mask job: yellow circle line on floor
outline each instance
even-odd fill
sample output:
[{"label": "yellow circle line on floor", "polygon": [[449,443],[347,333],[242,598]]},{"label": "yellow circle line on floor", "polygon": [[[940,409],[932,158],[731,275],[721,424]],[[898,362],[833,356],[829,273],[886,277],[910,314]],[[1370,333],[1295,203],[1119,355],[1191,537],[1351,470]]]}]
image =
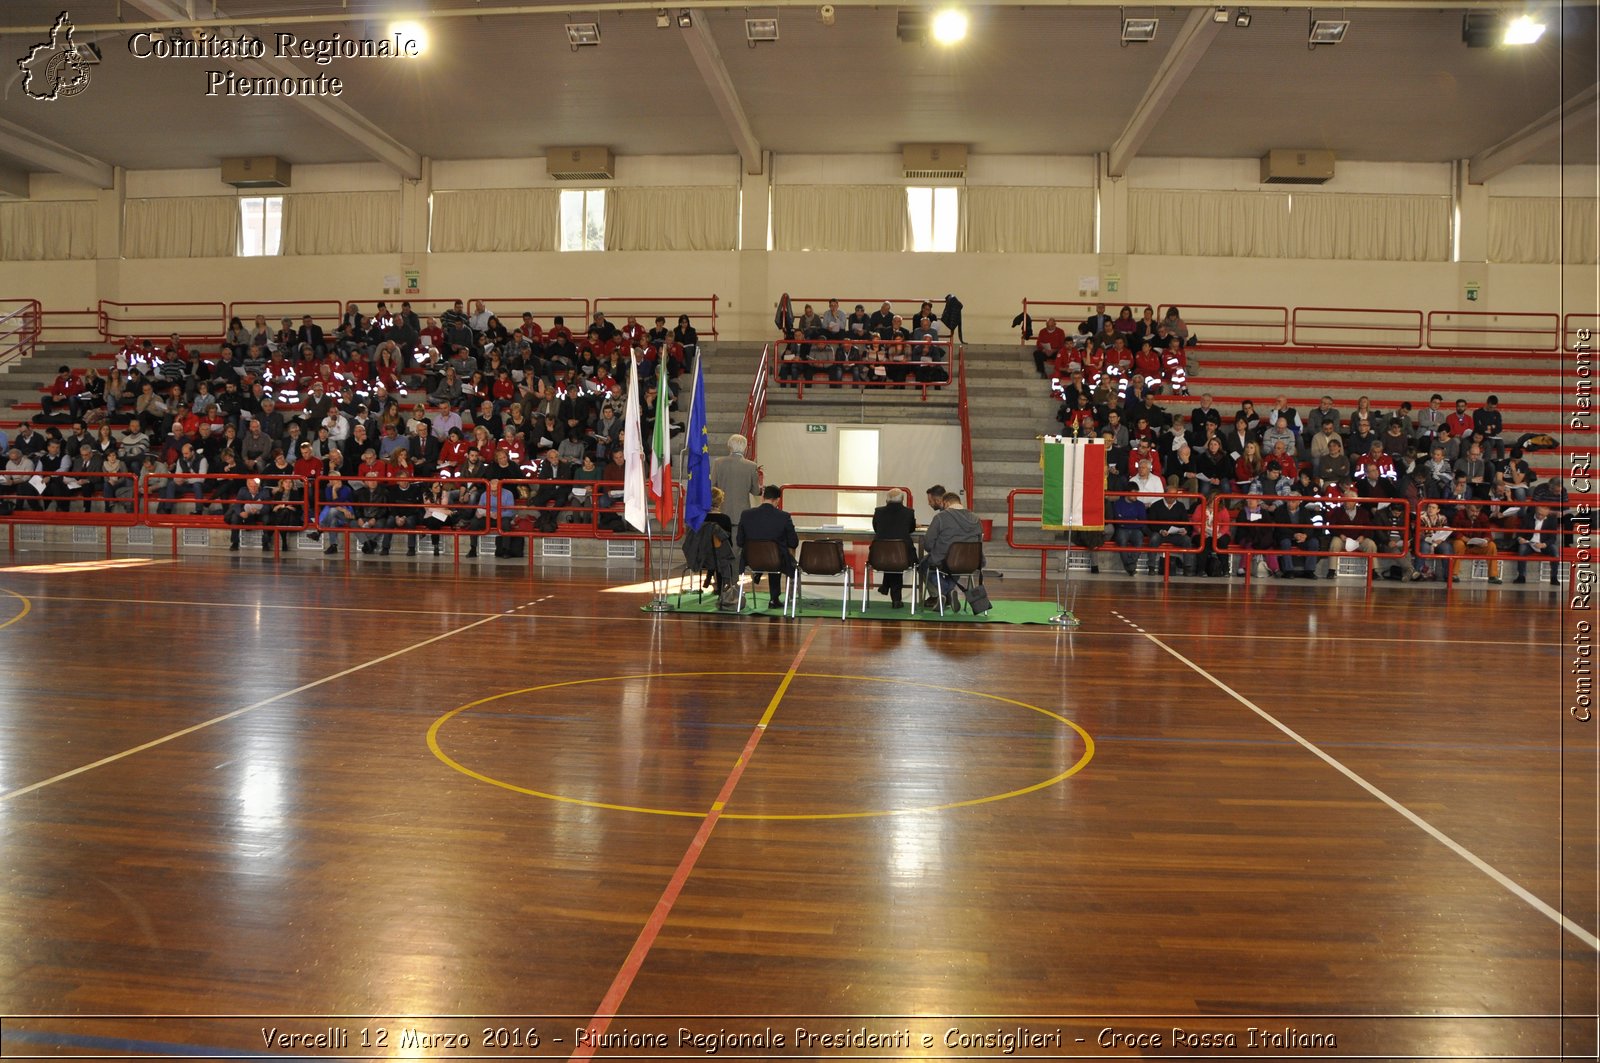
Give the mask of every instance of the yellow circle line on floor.
[{"label": "yellow circle line on floor", "polygon": [[0,592],[18,599],[22,602],[22,609],[17,615],[5,621],[0,623],[0,630],[8,627],[20,621],[31,612],[31,600],[22,594],[0,587]]},{"label": "yellow circle line on floor", "polygon": [[[922,683],[897,678],[796,672],[796,678],[832,679],[894,684],[968,695],[1029,709],[1068,726],[1080,736],[1086,748],[1081,758],[1057,775],[1028,786],[1001,793],[966,800],[912,808],[833,813],[762,814],[723,812],[721,818],[739,820],[803,821],[876,818],[936,812],[981,805],[1022,796],[1051,787],[1082,770],[1093,757],[1096,748],[1090,734],[1068,718],[1047,709],[1008,697],[961,688]],[[780,677],[787,673],[766,671],[695,671],[666,673],[647,673],[578,679],[511,690],[472,701],[447,712],[433,722],[427,732],[427,745],[437,758],[455,770],[473,779],[510,791],[561,803],[626,812],[687,818],[706,818],[707,812],[655,808],[581,799],[520,786],[473,770],[444,753],[437,739],[442,726],[458,714],[497,700],[518,695],[573,686],[638,679],[710,676],[757,676]]]}]

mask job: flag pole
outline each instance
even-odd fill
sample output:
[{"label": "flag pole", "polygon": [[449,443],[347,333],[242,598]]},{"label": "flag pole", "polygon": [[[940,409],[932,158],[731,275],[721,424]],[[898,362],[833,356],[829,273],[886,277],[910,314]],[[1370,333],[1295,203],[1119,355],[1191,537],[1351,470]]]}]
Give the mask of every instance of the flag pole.
[{"label": "flag pole", "polygon": [[[650,570],[652,596],[644,610],[653,613],[663,613],[673,611],[674,605],[667,600],[667,592],[670,585],[670,561],[661,556],[664,551],[652,552]],[[659,354],[657,378],[658,386],[658,413],[665,415],[670,412],[670,401],[666,400],[668,379],[664,370],[668,353],[663,349]],[[646,517],[646,537],[653,542],[651,528],[655,515],[647,510]],[[668,418],[666,466],[670,471],[670,420]],[[672,482],[669,475],[662,486],[669,496],[672,489]],[[665,538],[667,529],[663,527],[662,545],[666,546],[672,540]],[[656,458],[653,439],[652,444],[652,456]],[[656,435],[660,435],[659,416]],[[659,502],[653,509],[659,509]]]}]

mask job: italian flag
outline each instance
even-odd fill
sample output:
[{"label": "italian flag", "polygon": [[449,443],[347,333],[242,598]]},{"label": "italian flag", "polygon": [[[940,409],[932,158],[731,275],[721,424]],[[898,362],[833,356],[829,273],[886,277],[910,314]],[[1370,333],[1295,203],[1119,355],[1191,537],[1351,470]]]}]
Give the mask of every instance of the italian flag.
[{"label": "italian flag", "polygon": [[674,502],[670,455],[669,393],[665,351],[658,358],[657,383],[657,395],[648,492],[655,504],[654,509],[656,519],[663,527],[674,520]]},{"label": "italian flag", "polygon": [[1042,525],[1047,530],[1098,530],[1104,527],[1106,450],[1104,440],[1097,438],[1047,438],[1042,446],[1043,484]]}]

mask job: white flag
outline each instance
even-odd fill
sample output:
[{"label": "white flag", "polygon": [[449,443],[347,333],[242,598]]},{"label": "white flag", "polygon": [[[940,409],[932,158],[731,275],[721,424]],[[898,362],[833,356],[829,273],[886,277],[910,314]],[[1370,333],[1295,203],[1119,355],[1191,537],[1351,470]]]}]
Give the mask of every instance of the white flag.
[{"label": "white flag", "polygon": [[640,532],[647,531],[648,511],[646,497],[643,444],[640,432],[639,382],[637,356],[630,358],[629,376],[625,412],[625,428],[624,443],[625,465],[623,492],[624,502],[624,517],[627,523]]}]

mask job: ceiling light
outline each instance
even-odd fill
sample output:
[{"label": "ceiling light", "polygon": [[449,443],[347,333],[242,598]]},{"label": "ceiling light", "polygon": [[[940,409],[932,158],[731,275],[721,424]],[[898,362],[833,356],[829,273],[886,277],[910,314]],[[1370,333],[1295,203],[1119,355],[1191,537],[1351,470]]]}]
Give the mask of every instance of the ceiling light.
[{"label": "ceiling light", "polygon": [[1546,28],[1545,24],[1537,21],[1528,15],[1523,15],[1509,21],[1506,25],[1502,41],[1506,45],[1527,45],[1535,43],[1541,38]]},{"label": "ceiling light", "polygon": [[656,27],[659,29],[669,28],[672,23],[672,17],[667,9],[658,9],[656,13],[655,20]]},{"label": "ceiling light", "polygon": [[414,21],[396,22],[391,28],[389,33],[399,46],[403,54],[419,56],[427,51],[429,43],[428,34],[424,26]]},{"label": "ceiling light", "polygon": [[776,42],[779,38],[778,18],[749,18],[745,19],[746,38],[752,47],[758,42]]},{"label": "ceiling light", "polygon": [[1121,41],[1126,42],[1148,42],[1154,39],[1160,20],[1156,18],[1124,18],[1122,22]]},{"label": "ceiling light", "polygon": [[691,28],[692,24],[692,19],[691,12],[687,9],[681,9],[677,16],[677,26],[684,29]]},{"label": "ceiling light", "polygon": [[969,23],[968,17],[964,12],[954,9],[947,9],[939,12],[934,16],[931,33],[935,42],[948,46],[963,40],[967,34]]},{"label": "ceiling light", "polygon": [[1237,28],[1247,28],[1250,26],[1252,17],[1247,7],[1240,7],[1234,21]]},{"label": "ceiling light", "polygon": [[1213,22],[1220,24],[1225,24],[1230,21],[1229,14],[1226,7],[1218,6],[1213,13]]},{"label": "ceiling light", "polygon": [[1350,24],[1348,20],[1319,20],[1313,20],[1308,37],[1308,43],[1313,46],[1338,44],[1343,40]]},{"label": "ceiling light", "polygon": [[835,8],[833,4],[824,4],[819,7],[818,12],[820,22],[826,26],[831,26],[835,24],[836,16]]},{"label": "ceiling light", "polygon": [[597,46],[601,43],[599,25],[593,22],[565,24],[565,30],[571,47],[575,50],[580,47],[589,46]]}]

